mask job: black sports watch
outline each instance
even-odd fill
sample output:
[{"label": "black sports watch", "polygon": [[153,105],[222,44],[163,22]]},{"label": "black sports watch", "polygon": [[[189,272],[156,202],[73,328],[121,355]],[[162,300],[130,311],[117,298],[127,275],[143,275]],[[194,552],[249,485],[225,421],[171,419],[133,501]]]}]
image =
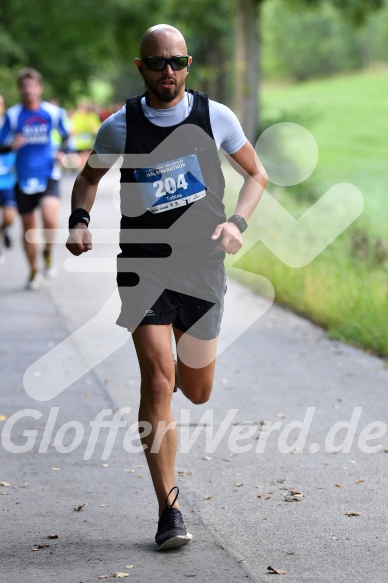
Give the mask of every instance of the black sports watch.
[{"label": "black sports watch", "polygon": [[242,234],[246,229],[247,229],[248,225],[244,218],[242,216],[238,215],[232,215],[228,220],[227,222],[231,222],[235,224],[239,229]]}]

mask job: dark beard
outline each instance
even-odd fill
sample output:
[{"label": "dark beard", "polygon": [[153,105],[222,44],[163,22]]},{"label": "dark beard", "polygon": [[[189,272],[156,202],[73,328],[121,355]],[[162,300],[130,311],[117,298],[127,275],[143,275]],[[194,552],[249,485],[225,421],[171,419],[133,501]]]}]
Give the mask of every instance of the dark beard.
[{"label": "dark beard", "polygon": [[186,82],[187,76],[181,81],[179,85],[175,85],[173,90],[165,89],[159,89],[158,84],[153,84],[152,82],[149,86],[146,81],[145,79],[147,87],[155,96],[158,100],[164,103],[169,103],[175,99],[178,95],[181,90],[182,86],[184,86]]},{"label": "dark beard", "polygon": [[168,90],[159,91],[158,89],[154,90],[153,91],[154,94],[161,102],[168,103],[172,101],[176,98],[179,93],[179,89],[175,87],[174,91],[171,92]]}]

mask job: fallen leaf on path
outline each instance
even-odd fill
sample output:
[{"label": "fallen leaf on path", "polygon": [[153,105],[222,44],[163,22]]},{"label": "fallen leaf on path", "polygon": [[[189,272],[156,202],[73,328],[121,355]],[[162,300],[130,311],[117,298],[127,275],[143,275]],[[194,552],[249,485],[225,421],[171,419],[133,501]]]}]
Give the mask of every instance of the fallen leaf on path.
[{"label": "fallen leaf on path", "polygon": [[281,569],[275,568],[271,566],[268,566],[267,569],[268,570],[272,573],[277,574],[286,574],[286,571]]},{"label": "fallen leaf on path", "polygon": [[336,483],[335,486],[341,488],[345,486],[341,483]]},{"label": "fallen leaf on path", "polygon": [[190,471],[178,471],[178,475],[184,477],[188,476],[192,476],[192,472]]},{"label": "fallen leaf on path", "polygon": [[79,506],[75,508],[74,507],[74,511],[80,512],[84,508],[85,504],[83,504]]},{"label": "fallen leaf on path", "polygon": [[134,565],[127,565],[123,568],[129,569],[134,568]]},{"label": "fallen leaf on path", "polygon": [[245,484],[241,483],[236,483],[235,486],[240,487],[241,487]]},{"label": "fallen leaf on path", "polygon": [[52,471],[60,471],[60,468],[58,467],[52,467],[52,469],[51,467]]},{"label": "fallen leaf on path", "polygon": [[211,496],[210,495],[203,498],[205,500],[209,500],[213,497]]},{"label": "fallen leaf on path", "polygon": [[265,494],[261,494],[256,497],[263,500],[269,499],[270,497],[269,495]]},{"label": "fallen leaf on path", "polygon": [[364,480],[362,479],[360,479],[356,481],[355,484],[359,484],[364,482]]},{"label": "fallen leaf on path", "polygon": [[3,487],[7,487],[11,486],[11,484],[7,482],[0,482],[0,486]]},{"label": "fallen leaf on path", "polygon": [[35,545],[35,548],[31,549],[31,551],[37,551],[43,549],[48,548],[51,546],[48,544],[38,544],[40,545]]},{"label": "fallen leaf on path", "polygon": [[[388,453],[388,448],[386,448],[385,450],[384,448],[384,453]],[[1,421],[1,416],[0,419]]]},{"label": "fallen leaf on path", "polygon": [[136,471],[133,469],[125,469],[124,471],[128,473],[133,473]]},{"label": "fallen leaf on path", "polygon": [[205,456],[201,459],[208,461],[210,461],[212,458],[208,456]]},{"label": "fallen leaf on path", "polygon": [[303,496],[302,493],[292,488],[287,488],[287,489],[293,497],[294,496]]},{"label": "fallen leaf on path", "polygon": [[109,467],[109,464],[102,464],[102,467],[106,468]]},{"label": "fallen leaf on path", "polygon": [[297,553],[294,551],[290,550],[285,554],[290,555],[294,555]]},{"label": "fallen leaf on path", "polygon": [[49,539],[57,539],[59,538],[57,534],[50,534],[46,537]]},{"label": "fallen leaf on path", "polygon": [[110,577],[107,575],[101,575],[100,574],[99,579],[105,579]]},{"label": "fallen leaf on path", "polygon": [[115,573],[115,578],[124,578],[129,576],[129,573],[120,572],[116,572],[118,573]]},{"label": "fallen leaf on path", "polygon": [[2,491],[1,493],[0,491],[0,495],[8,495],[8,492],[6,491]]},{"label": "fallen leaf on path", "polygon": [[0,415],[0,421],[5,421],[7,418],[5,415]]},{"label": "fallen leaf on path", "polygon": [[346,514],[344,515],[349,516],[360,516],[361,512],[348,511],[344,513]]}]

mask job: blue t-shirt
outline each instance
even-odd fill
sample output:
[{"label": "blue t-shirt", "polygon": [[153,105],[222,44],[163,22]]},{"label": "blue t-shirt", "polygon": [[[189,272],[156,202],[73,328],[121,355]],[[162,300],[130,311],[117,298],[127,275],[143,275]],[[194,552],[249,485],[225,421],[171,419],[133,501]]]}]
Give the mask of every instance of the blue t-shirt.
[{"label": "blue t-shirt", "polygon": [[5,154],[0,154],[0,190],[10,190],[14,188],[15,182],[15,162],[16,156],[15,152],[10,152]]},{"label": "blue t-shirt", "polygon": [[55,148],[52,142],[51,133],[53,129],[57,130],[64,140],[68,137],[68,132],[65,126],[66,115],[64,110],[55,105],[42,101],[38,110],[32,110],[25,108],[22,104],[18,104],[8,109],[5,116],[5,121],[0,133],[0,143],[9,145],[16,134],[22,133],[26,142],[16,153],[16,174],[19,187],[28,194],[43,192],[46,188],[48,179],[60,179],[59,169],[55,164]]}]

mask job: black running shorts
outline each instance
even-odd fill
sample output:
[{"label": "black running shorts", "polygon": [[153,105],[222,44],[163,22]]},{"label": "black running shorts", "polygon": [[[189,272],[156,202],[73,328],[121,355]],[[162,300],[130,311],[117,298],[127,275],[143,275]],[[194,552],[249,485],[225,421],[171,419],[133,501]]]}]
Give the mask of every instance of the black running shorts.
[{"label": "black running shorts", "polygon": [[[226,281],[223,263],[209,266],[175,267],[172,271],[163,265],[163,259],[142,259],[143,266],[148,265],[148,269],[140,269],[141,273],[128,271],[118,271],[117,280],[122,304],[121,313],[117,321],[118,325],[125,327],[132,331],[139,325],[172,325],[179,330],[197,338],[208,340],[216,338],[219,334],[224,305],[224,295],[226,291]],[[133,260],[128,259],[118,262],[119,269],[128,261],[127,270]]]},{"label": "black running shorts", "polygon": [[15,193],[19,214],[22,215],[30,213],[34,211],[36,207],[40,204],[42,198],[46,196],[54,196],[59,198],[60,194],[59,189],[59,184],[58,180],[48,179],[47,187],[45,191],[33,194],[27,194],[19,188],[18,184],[16,184],[15,189]]}]

